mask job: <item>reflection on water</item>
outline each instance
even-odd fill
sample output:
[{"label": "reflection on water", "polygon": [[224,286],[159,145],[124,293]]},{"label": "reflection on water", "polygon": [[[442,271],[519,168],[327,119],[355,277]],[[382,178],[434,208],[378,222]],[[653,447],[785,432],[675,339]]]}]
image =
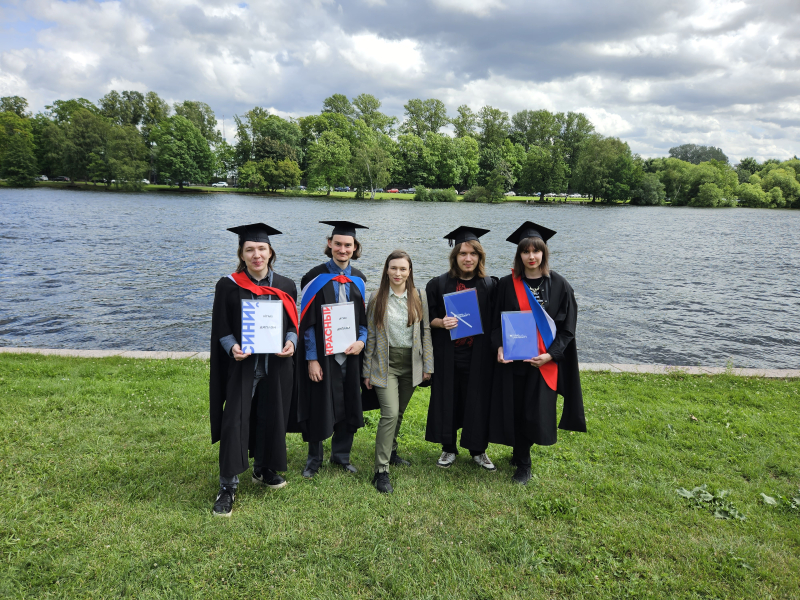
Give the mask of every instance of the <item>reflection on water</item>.
[{"label": "reflection on water", "polygon": [[368,276],[367,290],[375,290],[386,255],[397,247],[411,253],[417,285],[446,270],[449,248],[442,236],[462,223],[492,229],[482,239],[488,255],[488,272],[501,277],[509,272],[515,247],[504,240],[526,218],[559,231],[550,242],[552,268],[566,277],[574,287],[580,308],[577,339],[582,362],[656,363],[747,367],[798,368],[800,349],[800,253],[795,237],[800,228],[800,212],[741,209],[709,210],[687,208],[437,204],[398,201],[312,200],[222,195],[131,194],[43,189],[5,190],[0,191],[0,346],[97,349],[208,350],[214,284],[236,267],[236,238],[226,227],[262,220],[285,233],[272,239],[278,256],[276,270],[298,282],[306,271],[323,260],[322,247],[330,228],[318,220],[348,219],[371,227],[358,233],[365,252],[357,266]]}]

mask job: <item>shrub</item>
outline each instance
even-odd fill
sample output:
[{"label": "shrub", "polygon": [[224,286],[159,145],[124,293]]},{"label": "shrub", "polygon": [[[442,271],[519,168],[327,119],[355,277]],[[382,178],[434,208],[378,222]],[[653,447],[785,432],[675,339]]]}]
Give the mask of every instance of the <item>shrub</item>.
[{"label": "shrub", "polygon": [[664,184],[660,180],[657,174],[651,173],[645,173],[638,188],[634,190],[632,195],[631,204],[648,205],[659,205],[664,203],[666,196]]},{"label": "shrub", "polygon": [[457,201],[457,194],[456,190],[452,188],[444,189],[433,189],[433,190],[422,187],[418,187],[414,197],[414,201],[431,202],[453,202]]},{"label": "shrub", "polygon": [[723,191],[714,183],[701,183],[697,196],[690,202],[690,206],[703,207],[717,207],[723,199]]},{"label": "shrub", "polygon": [[472,188],[465,193],[463,197],[463,202],[473,202],[480,203],[491,202],[491,196],[488,190],[481,186],[477,186]]},{"label": "shrub", "polygon": [[416,192],[413,198],[414,202],[415,201],[427,202],[432,201],[431,198],[430,190],[421,186],[416,187]]},{"label": "shrub", "polygon": [[760,180],[758,184],[748,183],[740,184],[737,189],[737,193],[740,206],[746,207],[757,208],[763,207],[768,205],[767,194],[761,189]]}]

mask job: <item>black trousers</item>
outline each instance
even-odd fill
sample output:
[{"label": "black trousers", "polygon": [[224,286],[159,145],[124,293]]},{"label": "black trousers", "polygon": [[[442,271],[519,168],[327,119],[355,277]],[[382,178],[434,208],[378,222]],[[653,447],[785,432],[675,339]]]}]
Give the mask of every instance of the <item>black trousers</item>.
[{"label": "black trousers", "polygon": [[515,440],[512,454],[517,466],[531,468],[531,462],[530,450],[533,444],[532,440],[528,434],[530,429],[527,426],[525,412],[526,401],[525,394],[527,374],[522,375],[514,373],[513,377],[514,383],[514,432]]},{"label": "black trousers", "polygon": [[[466,401],[469,388],[470,371],[469,364],[459,364],[459,362],[455,362],[454,390],[453,399],[454,404],[453,411],[454,420],[453,429],[456,436],[459,428],[463,425]],[[442,451],[455,454],[459,454],[455,438],[452,444],[442,444]],[[486,447],[479,449],[469,449],[470,455],[475,456],[482,454],[486,451]]]}]

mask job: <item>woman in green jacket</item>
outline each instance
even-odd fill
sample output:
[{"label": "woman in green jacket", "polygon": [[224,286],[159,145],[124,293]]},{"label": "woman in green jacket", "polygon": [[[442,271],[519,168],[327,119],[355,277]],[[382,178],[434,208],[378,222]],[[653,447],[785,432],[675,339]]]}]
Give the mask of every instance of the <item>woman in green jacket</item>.
[{"label": "woman in green jacket", "polygon": [[369,389],[375,388],[380,406],[381,414],[376,436],[374,487],[381,493],[393,492],[388,473],[390,464],[401,465],[410,464],[397,455],[397,437],[405,410],[416,386],[429,379],[433,370],[433,358],[426,292],[415,289],[411,257],[403,250],[395,250],[386,259],[378,292],[371,297],[367,310],[368,335],[363,364],[364,385]]}]

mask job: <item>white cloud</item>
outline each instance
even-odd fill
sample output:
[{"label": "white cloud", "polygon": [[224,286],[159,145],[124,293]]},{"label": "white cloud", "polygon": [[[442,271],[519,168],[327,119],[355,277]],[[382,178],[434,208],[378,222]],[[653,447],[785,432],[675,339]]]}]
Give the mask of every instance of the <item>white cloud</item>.
[{"label": "white cloud", "polygon": [[381,76],[387,73],[407,75],[420,75],[426,66],[417,42],[409,39],[395,40],[384,39],[375,34],[367,33],[350,37],[350,47],[340,50],[340,54],[354,67],[360,71]]}]

